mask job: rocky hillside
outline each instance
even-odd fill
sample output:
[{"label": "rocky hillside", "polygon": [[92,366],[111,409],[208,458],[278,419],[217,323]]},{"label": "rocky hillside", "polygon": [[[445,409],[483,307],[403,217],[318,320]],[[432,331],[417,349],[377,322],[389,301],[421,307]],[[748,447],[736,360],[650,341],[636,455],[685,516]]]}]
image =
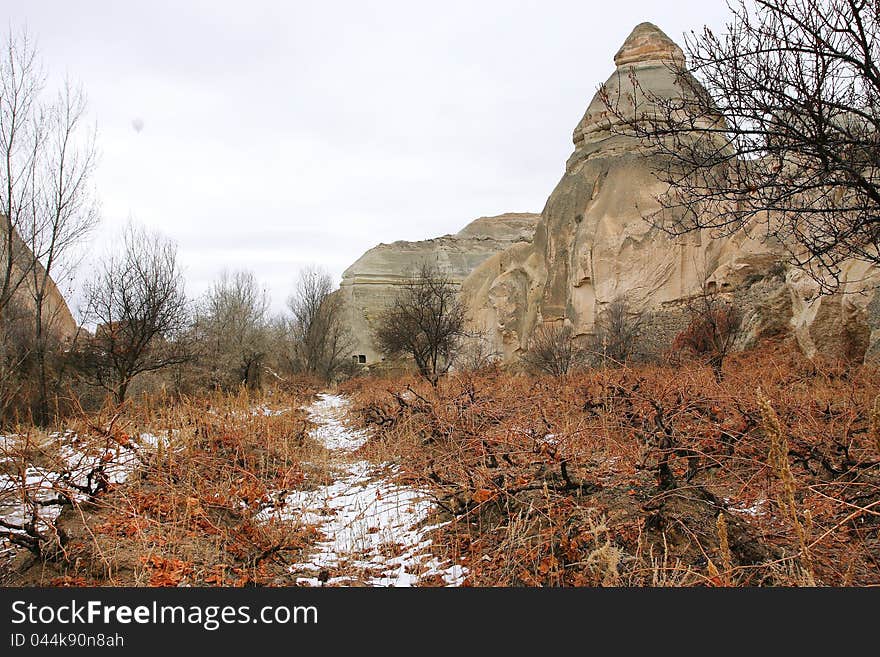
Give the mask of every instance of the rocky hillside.
[{"label": "rocky hillside", "polygon": [[459,284],[484,261],[505,250],[531,241],[539,215],[528,213],[510,213],[501,215],[476,219],[456,234],[417,242],[399,241],[389,244],[381,244],[369,250],[344,272],[340,292],[345,302],[348,326],[352,329],[354,341],[352,351],[353,357],[363,357],[361,361],[369,365],[381,359],[372,340],[372,323],[376,316],[394,296],[397,287],[425,261],[432,263],[454,283]]},{"label": "rocky hillside", "polygon": [[[62,294],[53,280],[49,279],[48,284],[48,293],[44,308],[44,317],[53,331],[62,339],[68,339],[73,337],[77,330],[77,325]],[[33,291],[33,275],[28,275],[22,282],[14,298],[16,308],[12,319],[22,319],[28,313],[33,313],[34,306]],[[18,281],[33,259],[31,252],[27,245],[13,231],[15,256],[13,260],[11,279]],[[5,217],[0,216],[0,240],[5,240],[7,234]],[[5,254],[0,252],[0,260],[5,261]],[[42,271],[42,266],[39,262],[35,265]],[[29,263],[20,267],[20,263]]]},{"label": "rocky hillside", "polygon": [[[792,333],[807,354],[858,357],[877,351],[880,338],[880,302],[874,288],[880,280],[878,272],[856,262],[846,268],[840,294],[820,297],[817,285],[802,271],[787,267],[782,249],[771,240],[743,233],[721,239],[702,232],[675,239],[653,227],[647,219],[661,208],[657,199],[666,191],[655,175],[665,164],[645,151],[639,140],[619,134],[598,92],[573,133],[574,151],[567,162],[564,175],[548,199],[531,244],[517,244],[480,264],[463,283],[462,292],[475,327],[488,336],[508,361],[526,347],[535,328],[546,321],[569,324],[577,337],[590,335],[603,308],[617,297],[625,297],[634,308],[647,312],[650,320],[642,351],[662,350],[686,324],[683,303],[706,287],[731,300],[743,311],[745,326],[741,347],[766,334]],[[645,97],[676,98],[686,93],[671,65],[683,62],[683,51],[654,25],[645,22],[634,29],[614,58],[616,68],[605,84],[612,97],[630,98],[640,95],[640,111],[651,111]]]},{"label": "rocky hillside", "polygon": [[[488,339],[491,349],[513,362],[526,349],[536,328],[545,322],[570,325],[577,339],[591,335],[601,312],[615,299],[622,298],[649,319],[638,350],[646,355],[664,350],[688,323],[685,303],[706,288],[740,308],[745,326],[737,346],[746,347],[767,335],[793,335],[805,353],[858,359],[880,352],[880,271],[855,261],[844,267],[839,294],[819,295],[819,286],[805,272],[788,266],[784,249],[766,234],[741,233],[725,237],[712,236],[706,230],[675,239],[653,226],[650,220],[661,208],[658,199],[667,191],[656,175],[667,164],[635,138],[616,128],[598,92],[573,132],[574,151],[565,165],[565,171],[540,215],[511,214],[479,219],[457,234],[421,242],[397,242],[372,248],[345,272],[341,286],[356,339],[355,354],[364,355],[367,364],[378,359],[370,335],[370,321],[393,295],[396,287],[425,258],[433,259],[460,287],[473,330]],[[614,57],[615,68],[604,85],[612,97],[638,101],[639,110],[651,112],[651,98],[677,98],[700,86],[693,79],[683,86],[676,69],[684,60],[683,50],[655,25],[643,22],[634,29]]]}]

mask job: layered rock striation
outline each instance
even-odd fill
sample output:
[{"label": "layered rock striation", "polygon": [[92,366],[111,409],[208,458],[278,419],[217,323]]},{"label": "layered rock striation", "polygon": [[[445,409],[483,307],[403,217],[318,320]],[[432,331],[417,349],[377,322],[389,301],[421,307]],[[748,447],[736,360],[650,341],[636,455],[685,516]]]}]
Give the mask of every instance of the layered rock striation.
[{"label": "layered rock striation", "polygon": [[381,244],[369,250],[344,272],[339,292],[345,303],[347,323],[351,330],[353,340],[352,355],[362,363],[369,364],[379,361],[381,357],[373,342],[373,331],[376,318],[393,299],[399,288],[425,262],[432,264],[457,286],[477,267],[488,258],[518,244],[528,244],[531,240],[540,215],[529,213],[509,213],[504,215],[476,219],[457,233],[423,241],[400,241],[389,244]]},{"label": "layered rock striation", "polygon": [[604,308],[619,298],[647,318],[638,351],[647,356],[665,351],[690,319],[684,309],[690,299],[708,290],[739,306],[745,321],[738,347],[747,347],[764,336],[793,335],[805,353],[858,359],[880,353],[880,271],[859,261],[845,265],[838,294],[819,294],[819,287],[806,272],[789,266],[786,251],[768,235],[743,231],[722,238],[702,230],[674,238],[654,226],[667,186],[656,177],[669,163],[614,125],[652,112],[658,99],[676,99],[704,91],[697,81],[682,70],[683,51],[655,25],[643,22],[633,30],[613,59],[615,67],[603,87],[623,117],[609,113],[602,93],[597,92],[573,132],[574,151],[540,215],[505,215],[477,220],[458,234],[424,242],[400,242],[371,249],[344,273],[342,287],[360,353],[370,362],[378,358],[370,337],[372,318],[394,295],[395,287],[426,257],[436,262],[460,287],[472,330],[509,363],[526,350],[537,327],[546,323],[570,325],[575,340],[589,339]]},{"label": "layered rock striation", "polygon": [[[461,285],[473,324],[509,362],[526,348],[536,327],[545,322],[571,325],[576,340],[592,334],[603,308],[616,299],[625,298],[633,309],[648,314],[641,352],[663,351],[688,321],[682,306],[706,288],[727,297],[744,311],[745,327],[740,346],[746,346],[764,335],[793,333],[806,353],[854,357],[877,351],[879,304],[873,285],[879,283],[876,270],[856,262],[847,268],[840,294],[823,297],[806,273],[786,267],[784,250],[766,235],[737,234],[719,239],[702,230],[675,239],[653,226],[666,186],[655,175],[666,167],[658,155],[648,151],[639,140],[614,129],[615,117],[609,114],[601,93],[596,94],[573,133],[574,151],[566,163],[565,173],[548,199],[531,243],[519,244],[482,262]],[[693,78],[684,82],[680,75],[683,51],[657,27],[645,22],[634,29],[614,58],[616,67],[604,86],[611,98],[620,98],[619,109],[651,113],[653,98],[679,98],[702,90]]]}]

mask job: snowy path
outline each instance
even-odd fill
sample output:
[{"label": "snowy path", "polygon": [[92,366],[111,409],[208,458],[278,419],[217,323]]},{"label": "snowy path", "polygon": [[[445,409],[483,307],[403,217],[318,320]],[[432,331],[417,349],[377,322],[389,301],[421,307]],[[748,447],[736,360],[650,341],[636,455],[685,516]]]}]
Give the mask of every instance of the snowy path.
[{"label": "snowy path", "polygon": [[324,578],[328,585],[408,586],[417,585],[422,578],[441,579],[449,586],[460,585],[466,573],[464,567],[448,562],[441,563],[431,552],[429,532],[438,526],[425,526],[425,520],[433,509],[432,503],[417,489],[401,486],[394,482],[395,467],[389,464],[377,465],[354,457],[352,453],[366,442],[366,434],[348,429],[344,423],[347,401],[342,397],[324,394],[308,410],[311,419],[317,426],[312,435],[332,452],[332,463],[342,474],[331,484],[309,491],[298,491],[285,497],[281,504],[260,512],[261,518],[316,525],[325,538],[317,543],[309,563],[291,565],[291,572],[315,573],[297,579],[299,584],[319,586]]}]

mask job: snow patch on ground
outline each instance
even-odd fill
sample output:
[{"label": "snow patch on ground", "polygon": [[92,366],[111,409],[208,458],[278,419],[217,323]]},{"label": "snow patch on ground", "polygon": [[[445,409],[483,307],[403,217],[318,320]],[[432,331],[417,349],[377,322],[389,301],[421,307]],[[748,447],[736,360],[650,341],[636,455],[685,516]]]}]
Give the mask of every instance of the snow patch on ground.
[{"label": "snow patch on ground", "polygon": [[[291,572],[312,571],[316,576],[298,578],[298,584],[317,586],[323,584],[317,575],[326,570],[328,584],[348,584],[357,581],[372,586],[414,586],[424,577],[439,577],[450,586],[460,586],[467,571],[460,565],[439,561],[431,552],[430,532],[442,525],[425,526],[425,522],[434,507],[421,490],[395,484],[396,466],[386,465],[377,466],[367,461],[340,461],[343,474],[331,484],[311,491],[298,491],[288,495],[277,506],[263,510],[259,519],[316,525],[326,539],[317,543],[310,562],[291,566]],[[346,399],[333,395],[322,395],[308,410],[310,418],[317,426],[312,435],[328,448],[344,456],[362,446],[367,439],[366,433],[348,429],[344,423]]]},{"label": "snow patch on ground", "polygon": [[0,436],[0,465],[4,466],[0,476],[0,521],[10,526],[0,525],[0,529],[19,534],[26,533],[22,527],[33,521],[35,530],[41,533],[49,531],[62,510],[62,504],[39,504],[63,498],[79,503],[88,499],[88,490],[94,491],[99,478],[105,478],[108,485],[124,483],[141,462],[141,454],[144,449],[157,449],[160,441],[169,449],[170,437],[143,433],[131,439],[127,447],[114,442],[101,445],[85,444],[76,433],[67,431],[48,434],[49,443],[39,449],[50,454],[47,460],[54,461],[53,467],[41,467],[30,465],[21,470],[21,455],[32,447],[27,445],[25,436]]},{"label": "snow patch on ground", "polygon": [[[442,525],[425,526],[434,506],[423,491],[395,483],[396,467],[389,464],[376,465],[352,455],[368,440],[366,432],[352,430],[345,425],[346,400],[340,396],[323,395],[307,410],[315,428],[312,435],[330,451],[341,474],[333,483],[310,491],[295,491],[263,509],[258,516],[259,520],[316,525],[325,538],[317,543],[310,562],[290,566],[293,573],[315,573],[298,579],[298,583],[307,585],[363,583],[372,586],[414,586],[425,578],[440,578],[449,586],[461,586],[467,571],[460,565],[439,559],[431,553],[430,533]],[[110,484],[124,483],[150,453],[160,448],[173,451],[176,431],[157,434],[143,433],[131,437],[127,445],[91,440],[85,441],[72,432],[52,433],[40,451],[48,455],[42,467],[32,465],[22,468],[22,456],[31,449],[23,435],[0,435],[0,520],[10,525],[0,529],[14,533],[25,533],[23,527],[34,521],[35,530],[48,533],[63,508],[59,504],[40,505],[63,496],[80,503],[89,497],[83,489],[94,488],[96,472]],[[254,414],[275,415],[290,409],[274,409],[258,408]],[[8,543],[0,542],[0,560],[11,554]]]},{"label": "snow patch on ground", "polygon": [[[269,417],[282,415],[290,411],[290,407],[273,408],[268,405],[264,404],[252,408],[246,411],[224,411],[224,413],[232,417],[262,416]],[[220,413],[215,409],[210,407],[205,411],[210,414],[216,416]]]},{"label": "snow patch on ground", "polygon": [[728,510],[732,512],[739,513],[755,517],[765,515],[766,511],[762,508],[768,500],[761,499],[749,506],[731,506],[731,502],[730,498],[724,498],[725,503],[728,505]]},{"label": "snow patch on ground", "polygon": [[317,401],[307,409],[309,419],[318,426],[311,435],[329,450],[350,452],[358,449],[366,443],[368,436],[366,432],[353,430],[345,426],[344,421],[347,403],[343,397],[334,395],[322,394]]},{"label": "snow patch on ground", "polygon": [[262,405],[255,408],[252,412],[253,415],[260,415],[269,417],[281,415],[288,412],[290,409],[286,407],[282,408],[274,409],[266,405]]}]

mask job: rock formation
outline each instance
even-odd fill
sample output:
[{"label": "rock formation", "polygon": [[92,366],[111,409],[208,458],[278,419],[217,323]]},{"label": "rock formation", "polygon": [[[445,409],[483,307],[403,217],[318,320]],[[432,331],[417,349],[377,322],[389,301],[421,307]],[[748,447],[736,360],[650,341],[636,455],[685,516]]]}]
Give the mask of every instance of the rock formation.
[{"label": "rock formation", "polygon": [[[743,311],[746,327],[741,347],[768,334],[794,333],[805,352],[854,357],[876,351],[880,330],[880,302],[869,283],[878,277],[875,270],[853,262],[840,295],[820,296],[806,273],[787,268],[781,247],[742,232],[731,237],[714,238],[705,230],[674,239],[653,226],[649,219],[661,208],[657,200],[666,189],[654,174],[665,166],[636,139],[612,130],[612,118],[598,92],[573,133],[574,151],[567,163],[564,175],[548,199],[531,243],[520,243],[487,259],[464,281],[461,291],[473,323],[509,361],[526,348],[536,326],[543,322],[560,322],[571,326],[576,338],[590,335],[603,308],[617,297],[625,297],[632,306],[650,314],[642,348],[646,352],[663,350],[687,323],[682,304],[705,287],[733,300]],[[605,84],[611,96],[630,100],[638,94],[639,111],[650,111],[649,97],[676,98],[687,92],[669,64],[683,62],[682,50],[657,27],[645,22],[634,29],[614,58],[616,69]]]},{"label": "rock formation", "polygon": [[478,218],[456,234],[418,242],[397,241],[391,244],[381,244],[369,250],[344,272],[339,292],[345,302],[347,323],[351,330],[354,343],[351,354],[363,363],[370,364],[381,360],[372,339],[373,322],[382,309],[392,300],[399,286],[426,260],[434,265],[457,286],[482,262],[496,254],[520,244],[529,244],[540,215],[525,213],[510,213],[498,216]]},{"label": "rock formation", "polygon": [[[71,339],[77,331],[77,325],[62,294],[51,277],[48,281],[48,289],[43,308],[46,324],[61,340]],[[33,313],[35,305],[33,293],[34,280],[32,275],[28,275],[22,281],[13,298],[14,309],[7,319],[24,320],[26,315]],[[33,256],[27,245],[14,233],[14,250],[12,280],[20,280],[23,272],[33,265],[39,268],[40,273],[44,271],[40,262],[33,263]],[[0,216],[0,239],[5,241],[6,231],[6,222],[5,217]],[[0,261],[6,263],[6,253],[0,253]]]},{"label": "rock formation", "polygon": [[[745,327],[738,346],[746,347],[765,335],[793,335],[806,354],[853,358],[880,354],[880,271],[857,261],[845,266],[839,294],[820,296],[817,284],[803,271],[787,266],[784,249],[766,236],[742,232],[726,238],[701,230],[676,239],[654,227],[651,220],[661,208],[658,200],[667,190],[655,174],[666,167],[660,156],[647,150],[639,140],[616,130],[602,97],[597,93],[573,133],[574,150],[534,229],[534,239],[524,239],[535,224],[536,215],[512,215],[478,220],[457,235],[416,243],[399,242],[373,248],[346,271],[342,284],[360,351],[370,362],[377,357],[369,337],[369,318],[393,295],[394,287],[418,262],[430,254],[455,281],[461,281],[461,293],[473,329],[510,363],[527,347],[536,327],[543,323],[561,323],[571,327],[576,340],[590,336],[604,307],[617,298],[625,298],[630,306],[648,316],[639,351],[653,355],[667,349],[689,320],[683,309],[688,299],[709,289],[741,308]],[[612,98],[621,97],[620,109],[638,106],[639,112],[650,112],[654,98],[679,98],[701,88],[692,77],[685,85],[675,68],[685,60],[681,49],[655,25],[645,22],[637,26],[614,57],[616,67],[604,86]],[[512,216],[517,218],[515,231],[507,232]]]}]

